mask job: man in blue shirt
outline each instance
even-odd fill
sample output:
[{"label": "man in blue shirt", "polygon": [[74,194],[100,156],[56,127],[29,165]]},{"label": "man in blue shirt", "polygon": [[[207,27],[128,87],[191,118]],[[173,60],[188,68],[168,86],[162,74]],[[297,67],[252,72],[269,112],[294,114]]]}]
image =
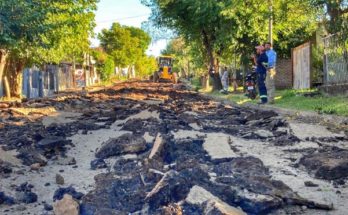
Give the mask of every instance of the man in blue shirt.
[{"label": "man in blue shirt", "polygon": [[258,77],[258,85],[261,102],[260,104],[265,104],[268,102],[267,89],[265,83],[266,77],[267,75],[268,59],[267,55],[266,55],[264,46],[261,45],[256,47],[257,53],[257,57],[254,57],[254,61],[257,67],[256,66],[256,70]]},{"label": "man in blue shirt", "polygon": [[265,43],[266,53],[268,57],[268,65],[267,72],[266,85],[268,93],[268,102],[272,104],[274,103],[275,91],[275,80],[276,72],[275,68],[276,68],[277,55],[275,51],[273,50],[272,45],[270,42]]}]

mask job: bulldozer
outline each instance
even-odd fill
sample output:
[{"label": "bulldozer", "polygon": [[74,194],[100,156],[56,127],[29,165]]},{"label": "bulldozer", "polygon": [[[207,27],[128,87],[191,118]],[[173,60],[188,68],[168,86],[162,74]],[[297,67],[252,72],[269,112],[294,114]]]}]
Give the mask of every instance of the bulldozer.
[{"label": "bulldozer", "polygon": [[156,82],[171,82],[175,84],[177,83],[177,77],[178,79],[177,72],[176,74],[173,70],[173,66],[174,58],[170,56],[161,56],[157,58],[157,61],[159,70],[153,73],[153,81]]}]

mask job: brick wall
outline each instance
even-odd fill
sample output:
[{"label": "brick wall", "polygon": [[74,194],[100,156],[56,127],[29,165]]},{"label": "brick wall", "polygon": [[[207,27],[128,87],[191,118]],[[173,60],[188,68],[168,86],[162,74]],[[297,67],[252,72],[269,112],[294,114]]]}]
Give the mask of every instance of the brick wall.
[{"label": "brick wall", "polygon": [[277,89],[293,88],[293,83],[292,64],[292,60],[290,59],[278,59],[277,62],[277,68],[276,66],[277,73],[275,83]]}]

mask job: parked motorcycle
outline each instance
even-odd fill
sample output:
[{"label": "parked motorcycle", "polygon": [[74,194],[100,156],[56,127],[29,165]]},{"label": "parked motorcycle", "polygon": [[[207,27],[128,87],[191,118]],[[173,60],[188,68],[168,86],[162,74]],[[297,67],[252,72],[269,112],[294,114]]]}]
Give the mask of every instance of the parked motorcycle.
[{"label": "parked motorcycle", "polygon": [[246,96],[250,99],[255,100],[257,96],[257,91],[256,87],[257,81],[257,74],[254,69],[252,72],[248,73],[246,77],[245,84]]}]

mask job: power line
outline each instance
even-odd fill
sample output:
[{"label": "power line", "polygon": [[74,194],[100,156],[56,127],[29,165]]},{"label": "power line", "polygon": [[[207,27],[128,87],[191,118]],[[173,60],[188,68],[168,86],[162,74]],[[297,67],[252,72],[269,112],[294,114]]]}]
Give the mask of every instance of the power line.
[{"label": "power line", "polygon": [[142,14],[144,15],[140,15],[127,17],[120,18],[107,20],[101,21],[96,22],[97,24],[106,23],[117,21],[120,21],[130,19],[138,18],[142,17],[146,17],[150,15],[151,14]]}]

